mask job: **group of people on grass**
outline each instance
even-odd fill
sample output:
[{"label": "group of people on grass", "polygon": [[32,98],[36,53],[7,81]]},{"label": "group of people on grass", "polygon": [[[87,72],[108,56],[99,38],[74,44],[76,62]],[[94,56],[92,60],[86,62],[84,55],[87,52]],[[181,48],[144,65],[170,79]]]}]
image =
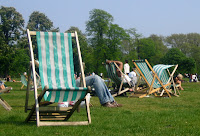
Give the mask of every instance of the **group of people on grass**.
[{"label": "group of people on grass", "polygon": [[[114,107],[121,107],[122,105],[117,103],[111,94],[108,88],[100,76],[94,74],[90,74],[92,75],[86,76],[85,80],[86,82],[86,86],[93,86],[96,94],[97,95],[102,106],[107,107],[113,108]],[[121,72],[124,68],[124,72],[126,77],[124,82],[130,81],[131,82],[133,86],[137,83],[137,78],[136,74],[133,70],[131,71],[130,72],[130,67],[127,60],[126,59],[124,66],[123,63],[120,61],[116,61],[106,60],[107,65],[108,64],[112,62],[114,62],[118,65],[119,69],[117,69],[117,75],[120,77],[122,77],[122,73]],[[183,90],[182,86],[181,85],[182,75],[179,75],[174,78],[175,83],[180,84],[179,89]],[[5,87],[3,82],[0,82],[0,89],[4,89]],[[77,78],[76,81],[76,85],[79,86],[80,84],[80,78]]]},{"label": "group of people on grass", "polygon": [[[84,79],[86,79],[86,85],[89,86],[93,86],[95,89],[96,94],[98,97],[102,106],[109,107],[121,107],[122,105],[117,103],[112,96],[109,90],[100,76],[96,75],[90,75],[92,76],[88,76]],[[126,76],[127,74],[126,79],[128,81],[132,81],[134,85],[135,84],[137,83],[137,77],[135,72],[133,71],[130,72],[130,67],[127,60],[126,59],[124,66],[123,63],[120,61],[116,61],[106,60],[107,65],[108,64],[112,62],[114,62],[118,65],[119,69],[117,69],[117,75],[120,77],[122,77],[122,72],[121,72],[124,68],[124,72]],[[178,88],[181,90],[184,90],[181,85],[182,80],[183,76],[180,74],[174,78],[175,83],[180,85],[179,86]],[[78,87],[80,83],[80,79],[79,79],[77,80],[76,81]],[[124,82],[126,82],[125,80]]]}]

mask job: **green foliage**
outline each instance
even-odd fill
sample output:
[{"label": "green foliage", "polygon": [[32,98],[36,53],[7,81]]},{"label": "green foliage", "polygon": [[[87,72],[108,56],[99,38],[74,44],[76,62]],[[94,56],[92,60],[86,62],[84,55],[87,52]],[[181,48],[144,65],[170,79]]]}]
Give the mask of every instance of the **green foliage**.
[{"label": "green foliage", "polygon": [[37,12],[39,11],[35,11],[30,15],[27,27],[27,29],[30,29],[32,31],[53,31],[51,30],[57,31],[60,29],[58,28],[55,29],[53,26],[53,22],[43,13]]},{"label": "green foliage", "polygon": [[161,59],[166,53],[168,49],[163,43],[164,39],[164,37],[155,35],[151,35],[149,38],[153,40],[155,47],[155,52],[156,52],[154,56],[153,55],[151,60],[153,64],[159,64]]},{"label": "green foliage", "polygon": [[[130,63],[134,59],[147,59],[152,65],[160,63],[171,64],[179,64],[178,72],[184,73],[192,73],[196,72],[200,73],[200,34],[196,33],[180,34],[173,34],[167,37],[152,35],[147,38],[142,37],[142,34],[139,34],[135,28],[131,28],[126,30],[121,27],[117,24],[113,24],[114,18],[112,15],[105,11],[100,9],[94,9],[89,12],[89,19],[86,23],[86,34],[84,34],[76,27],[72,27],[66,32],[72,32],[77,31],[83,60],[85,63],[85,73],[93,72],[98,73],[102,72],[105,73],[105,68],[102,64],[106,59],[123,61],[128,59]],[[21,72],[20,70],[26,71],[28,62],[28,41],[24,33],[23,26],[24,28],[24,20],[21,14],[16,11],[13,7],[2,7],[0,9],[0,70],[0,76],[4,76],[8,74],[16,75]],[[43,13],[35,10],[30,16],[26,28],[35,31],[59,31],[59,28],[55,28],[52,21]],[[78,57],[75,49],[74,51],[75,71],[79,72]],[[37,59],[37,47],[36,40],[33,36],[32,40],[34,51],[36,54],[35,59]],[[20,62],[19,67],[17,67],[17,62]],[[25,65],[21,65],[22,63],[26,63]],[[167,51],[169,47],[170,51]],[[175,49],[172,48],[179,48]]]},{"label": "green foliage", "polygon": [[122,56],[122,54],[121,49],[120,51],[122,45],[122,41],[129,38],[129,37],[125,30],[117,25],[118,24],[111,24],[107,34],[106,43],[107,43],[106,46],[106,58],[110,60],[121,60]]},{"label": "green foliage", "polygon": [[130,62],[135,59],[138,59],[138,52],[137,48],[139,45],[139,40],[142,36],[142,34],[139,34],[135,31],[138,31],[134,28],[131,28],[126,30],[127,36],[127,38],[123,39],[121,47],[122,55],[123,53],[122,61],[124,62],[125,60],[129,60],[129,62]]},{"label": "green foliage", "polygon": [[109,28],[113,20],[113,19],[112,15],[111,15],[105,11],[98,9],[92,9],[94,10],[90,11],[90,15],[89,20],[86,24],[86,29],[87,33],[90,38],[89,41],[94,50],[94,59],[95,61],[93,62],[94,66],[94,72],[97,73],[106,69],[100,64],[105,61],[107,58],[106,59],[107,49],[108,49],[106,44],[106,40],[107,34],[109,30]]},{"label": "green foliage", "polygon": [[178,70],[177,71],[177,72],[182,73],[191,73],[195,72],[195,68],[196,66],[195,62],[193,58],[188,58],[177,48],[171,48],[162,59],[161,62],[165,64],[174,64],[174,65],[178,64],[179,66]]},{"label": "green foliage", "polygon": [[138,48],[137,51],[138,49],[138,55],[140,59],[148,59],[148,61],[152,62],[152,56],[155,56],[156,52],[155,51],[155,45],[153,41],[154,40],[152,40],[149,38],[142,38],[144,39],[140,39]]},{"label": "green foliage", "polygon": [[28,55],[28,50],[21,49],[17,49],[19,50],[16,50],[12,57],[13,59],[11,64],[10,65],[10,72],[9,74],[15,77],[18,77],[20,73],[24,73],[25,71],[27,72],[30,62],[30,59]]},{"label": "green foliage", "polygon": [[5,44],[12,45],[18,40],[19,40],[21,35],[23,31],[24,24],[24,20],[21,14],[19,12],[18,13],[14,7],[4,7],[2,6],[0,10],[0,35],[2,39],[5,43]]}]

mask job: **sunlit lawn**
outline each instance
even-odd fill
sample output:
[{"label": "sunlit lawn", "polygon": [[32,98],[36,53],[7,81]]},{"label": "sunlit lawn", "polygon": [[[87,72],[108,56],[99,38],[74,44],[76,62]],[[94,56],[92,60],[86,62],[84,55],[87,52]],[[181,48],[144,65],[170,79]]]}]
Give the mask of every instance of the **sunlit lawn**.
[{"label": "sunlit lawn", "polygon": [[[10,93],[0,95],[13,107],[12,111],[6,111],[0,104],[0,136],[13,136],[17,135],[24,136],[29,135],[33,136],[38,135],[42,136],[51,135],[93,135],[118,135],[122,136],[129,135],[143,136],[144,135],[148,136],[152,135],[167,136],[171,135],[182,136],[189,135],[200,136],[200,83],[183,83],[184,91],[181,91],[180,97],[164,98],[143,98],[141,99],[137,98],[117,97],[115,98],[117,102],[123,104],[123,107],[119,108],[106,108],[101,106],[97,97],[92,97],[90,102],[94,105],[91,108],[91,112],[92,124],[85,126],[72,126],[40,127],[36,127],[36,122],[27,123],[23,122],[28,114],[24,112],[25,95],[25,88],[20,91],[21,83],[10,83],[10,82],[6,85],[14,87]],[[72,119],[79,118],[78,115],[82,118],[84,114],[85,109],[81,109],[81,113],[76,112]],[[31,92],[31,103],[33,103],[33,92]]]}]

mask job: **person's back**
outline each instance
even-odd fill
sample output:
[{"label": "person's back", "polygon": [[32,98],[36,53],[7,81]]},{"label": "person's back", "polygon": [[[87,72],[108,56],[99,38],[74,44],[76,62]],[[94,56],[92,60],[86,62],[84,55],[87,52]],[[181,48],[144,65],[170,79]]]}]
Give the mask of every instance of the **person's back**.
[{"label": "person's back", "polygon": [[135,72],[133,71],[131,71],[128,75],[134,83],[135,85],[137,82],[137,76]]}]

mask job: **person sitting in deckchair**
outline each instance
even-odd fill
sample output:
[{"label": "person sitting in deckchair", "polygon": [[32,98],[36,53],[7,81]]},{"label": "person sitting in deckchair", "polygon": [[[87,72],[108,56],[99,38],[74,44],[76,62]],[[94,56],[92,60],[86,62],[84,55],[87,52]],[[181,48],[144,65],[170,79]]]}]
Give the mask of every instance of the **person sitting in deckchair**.
[{"label": "person sitting in deckchair", "polygon": [[182,81],[181,81],[183,77],[181,74],[178,74],[174,79],[175,83],[178,84],[178,89],[183,90],[184,90],[181,85]]},{"label": "person sitting in deckchair", "polygon": [[[0,90],[6,89],[6,87],[4,83],[4,81],[3,83],[0,79]],[[10,91],[11,90],[7,90],[8,94]]]},{"label": "person sitting in deckchair", "polygon": [[5,89],[4,83],[1,81],[0,82],[0,90]]},{"label": "person sitting in deckchair", "polygon": [[[120,61],[118,61],[106,60],[107,65],[108,64],[112,62],[116,63],[118,65],[119,69],[116,69],[116,70],[118,77],[122,77],[122,73],[121,72],[123,69],[123,63]],[[129,82],[133,85],[131,86],[133,86],[137,83],[135,82],[127,75],[129,73],[125,74],[125,80],[123,81],[124,83]]]}]

